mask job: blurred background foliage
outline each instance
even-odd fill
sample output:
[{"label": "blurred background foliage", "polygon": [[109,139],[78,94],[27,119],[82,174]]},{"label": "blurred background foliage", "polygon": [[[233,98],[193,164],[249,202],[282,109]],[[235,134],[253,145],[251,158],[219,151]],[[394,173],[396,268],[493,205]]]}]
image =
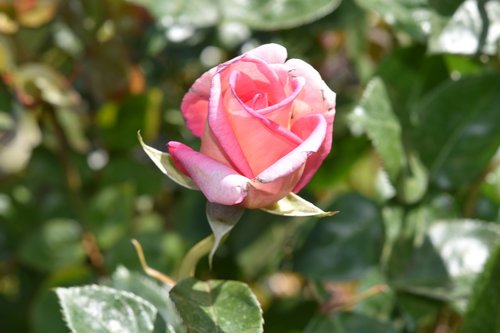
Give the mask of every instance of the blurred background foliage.
[{"label": "blurred background foliage", "polygon": [[500,332],[500,257],[499,253],[500,217],[500,2],[496,0],[282,0],[278,1],[196,0],[1,0],[0,11],[0,332],[67,332],[52,288],[109,281],[115,272],[142,271],[130,239],[140,240],[150,266],[173,276],[185,251],[210,232],[204,213],[205,200],[200,193],[181,189],[161,174],[142,151],[135,136],[138,129],[148,143],[163,150],[168,140],[180,140],[196,147],[196,141],[184,126],[179,106],[184,93],[201,73],[221,62],[262,43],[277,42],[288,48],[289,56],[310,62],[338,96],[333,152],[301,195],[325,209],[341,211],[338,215],[322,219],[284,218],[248,210],[215,257],[213,271],[204,260],[196,274],[202,278],[235,279],[248,283],[263,305],[266,333],[379,332]]}]

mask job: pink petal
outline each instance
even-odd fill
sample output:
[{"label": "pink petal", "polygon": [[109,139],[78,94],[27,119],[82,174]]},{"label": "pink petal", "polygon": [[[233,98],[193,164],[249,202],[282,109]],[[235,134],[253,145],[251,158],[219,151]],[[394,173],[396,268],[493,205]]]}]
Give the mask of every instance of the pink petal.
[{"label": "pink petal", "polygon": [[299,168],[292,173],[284,177],[275,180],[269,183],[262,183],[256,180],[252,180],[248,188],[248,192],[247,196],[241,204],[241,206],[248,208],[261,208],[269,206],[273,204],[289,194],[299,179],[302,173],[302,168]]},{"label": "pink petal", "polygon": [[183,98],[181,105],[181,110],[187,126],[195,136],[200,137],[202,136],[208,112],[208,103],[210,94],[211,82],[216,69],[214,68],[206,72],[199,78],[195,82]]},{"label": "pink petal", "polygon": [[186,172],[193,180],[206,197],[209,202],[225,205],[235,205],[240,203],[245,199],[250,180],[227,166],[201,153],[195,151],[183,144],[178,142],[168,142],[169,152],[176,162],[179,163]]},{"label": "pink petal", "polygon": [[284,63],[287,57],[287,52],[286,48],[280,45],[271,43],[272,44],[265,44],[251,50],[244,54],[255,56],[259,58],[270,64],[280,64]]},{"label": "pink petal", "polygon": [[[244,154],[243,153],[234,131],[228,118],[227,112],[228,105],[225,104],[221,97],[221,88],[220,73],[217,73],[212,80],[211,95],[209,104],[208,119],[207,136],[210,136],[214,143],[212,147],[217,147],[235,169],[241,174],[250,178],[253,177],[253,172]],[[203,150],[204,153],[211,155],[211,151]],[[202,141],[205,141],[206,137],[205,134]]]},{"label": "pink petal", "polygon": [[[293,189],[293,192],[297,193],[306,185],[307,185],[331,150],[333,134],[333,124],[334,118],[333,114],[327,114],[324,118],[326,122],[326,126],[325,135],[324,139],[318,151],[310,156],[307,161],[301,178],[297,184]],[[294,124],[295,126],[291,130],[297,132],[301,131],[301,121],[308,119],[307,118],[302,118]]]},{"label": "pink petal", "polygon": [[309,64],[299,59],[291,59],[286,62],[286,64],[291,70],[290,75],[303,77],[306,81],[305,87],[301,92],[297,99],[302,103],[297,103],[297,107],[294,111],[294,117],[297,119],[304,115],[308,115],[312,113],[319,113],[334,116],[335,114],[335,101],[336,95],[326,84],[322,79],[318,72]]},{"label": "pink petal", "polygon": [[300,145],[259,174],[256,178],[256,180],[262,183],[269,183],[274,181],[279,178],[284,177],[294,172],[298,169],[304,166],[309,157],[315,153],[317,153],[324,143],[327,132],[327,121],[322,115],[312,115],[302,118],[296,122],[294,130],[302,134],[307,133],[307,137],[305,139]]}]

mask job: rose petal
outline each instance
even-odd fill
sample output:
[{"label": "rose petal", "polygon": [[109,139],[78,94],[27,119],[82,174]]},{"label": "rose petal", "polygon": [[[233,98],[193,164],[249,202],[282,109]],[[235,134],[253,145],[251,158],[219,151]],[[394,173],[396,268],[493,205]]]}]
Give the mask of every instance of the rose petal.
[{"label": "rose petal", "polygon": [[208,105],[212,78],[215,73],[216,69],[214,68],[207,72],[206,72],[199,78],[195,82],[183,98],[181,105],[181,110],[187,126],[193,134],[198,137],[202,136],[208,112]]},{"label": "rose petal", "polygon": [[277,179],[289,175],[305,164],[307,160],[312,154],[317,152],[321,148],[327,133],[327,121],[322,115],[311,115],[311,116],[303,117],[298,121],[296,123],[296,130],[300,132],[307,132],[308,134],[307,138],[297,147],[281,158],[269,167],[260,173],[256,178],[257,181],[264,183],[272,182]]},{"label": "rose petal", "polygon": [[212,81],[208,118],[207,134],[203,137],[202,142],[211,140],[210,144],[203,147],[202,152],[211,156],[212,152],[215,148],[222,150],[218,154],[222,154],[227,157],[231,165],[241,174],[249,178],[253,178],[253,172],[241,148],[227,115],[227,105],[224,104],[221,98],[221,88],[220,73],[216,73]]},{"label": "rose petal", "polygon": [[[306,163],[302,177],[295,187],[294,186],[293,192],[297,193],[309,182],[331,150],[333,133],[333,120],[334,118],[332,114],[329,114],[324,118],[326,123],[325,137],[318,151],[310,156],[309,157]],[[292,129],[296,133],[302,131],[302,122],[305,121],[309,117],[304,117],[297,121]]]},{"label": "rose petal", "polygon": [[224,205],[233,205],[241,203],[245,198],[247,194],[247,190],[250,180],[227,166],[201,153],[195,151],[183,144],[178,142],[168,142],[169,152],[176,162],[180,164],[203,193],[208,201]]},{"label": "rose petal", "polygon": [[294,117],[297,119],[304,115],[308,115],[312,113],[316,113],[329,114],[333,117],[335,113],[335,101],[336,95],[326,84],[322,79],[318,72],[309,64],[299,59],[290,59],[284,64],[291,68],[291,75],[302,77],[306,80],[305,86],[296,100],[303,101],[299,105],[303,107],[297,107],[294,111]]},{"label": "rose petal", "polygon": [[270,64],[280,64],[284,63],[287,57],[287,52],[286,48],[280,45],[271,43],[269,44],[265,44],[251,50],[244,54],[255,56],[259,58]]}]

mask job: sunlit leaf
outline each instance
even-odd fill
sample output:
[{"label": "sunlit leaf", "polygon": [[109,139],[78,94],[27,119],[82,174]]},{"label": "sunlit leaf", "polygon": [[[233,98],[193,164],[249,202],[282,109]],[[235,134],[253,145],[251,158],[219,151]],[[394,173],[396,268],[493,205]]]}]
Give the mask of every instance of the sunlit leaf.
[{"label": "sunlit leaf", "polygon": [[498,316],[498,309],[500,309],[500,288],[498,288],[498,281],[500,281],[500,243],[491,255],[482,274],[476,283],[469,304],[460,333],[487,333],[500,331],[500,320]]},{"label": "sunlit leaf", "polygon": [[297,195],[293,193],[289,193],[288,195],[272,205],[261,209],[269,213],[277,215],[288,216],[313,216],[322,217],[334,215],[337,213],[335,212],[326,212],[322,210],[306,200]]},{"label": "sunlit leaf", "polygon": [[372,141],[376,150],[382,159],[384,166],[393,182],[397,179],[401,169],[405,162],[402,143],[401,128],[400,124],[393,112],[391,106],[384,84],[378,77],[369,82],[358,106],[354,109],[349,118],[351,128],[355,132],[365,132]]},{"label": "sunlit leaf", "polygon": [[255,29],[273,29],[288,28],[311,22],[328,14],[339,5],[340,0],[315,0],[306,2],[294,0],[274,1],[253,1],[245,2],[233,0],[215,4],[212,0],[199,0],[194,2],[181,0],[173,1],[135,0],[130,1],[145,6],[152,14],[172,27],[187,29],[194,27],[206,27],[222,22],[236,22],[243,23]]},{"label": "sunlit leaf", "polygon": [[40,144],[42,138],[42,134],[38,125],[32,114],[22,112],[16,122],[10,115],[4,113],[0,113],[2,116],[0,120],[3,124],[0,129],[0,173],[15,173],[25,168],[30,160],[33,149]]},{"label": "sunlit leaf", "polygon": [[467,0],[458,8],[451,18],[446,24],[443,29],[432,34],[429,44],[431,52],[442,52],[473,55],[477,53],[496,54],[498,47],[498,42],[500,38],[500,3],[497,1],[492,1],[478,2],[474,0]]},{"label": "sunlit leaf", "polygon": [[138,138],[144,151],[160,170],[172,180],[178,184],[189,189],[197,190],[198,189],[192,180],[181,172],[176,168],[170,155],[155,149],[145,144],[141,136],[138,132]]},{"label": "sunlit leaf", "polygon": [[178,282],[170,292],[171,298],[176,306],[188,329],[187,333],[211,333],[215,332],[228,333],[259,333],[263,332],[263,325],[262,312],[259,304],[255,296],[247,285],[241,282],[233,281],[211,280],[202,282],[192,278],[188,278]]},{"label": "sunlit leaf", "polygon": [[430,238],[441,256],[449,274],[453,280],[454,284],[453,294],[461,297],[455,300],[455,304],[459,309],[464,310],[467,304],[473,285],[484,266],[490,254],[499,243],[500,235],[500,229],[497,224],[480,221],[463,219],[465,220],[446,220],[440,221],[432,225],[429,231]]},{"label": "sunlit leaf", "polygon": [[366,10],[373,11],[379,15],[390,25],[394,27],[398,30],[406,32],[414,38],[420,40],[424,40],[427,35],[431,32],[431,24],[433,16],[433,12],[427,6],[427,1],[423,0],[407,0],[403,1],[381,0],[356,0],[356,3]]},{"label": "sunlit leaf", "polygon": [[56,292],[59,297],[65,320],[72,332],[79,333],[93,332],[94,333],[142,333],[153,332],[157,310],[148,302],[132,293],[103,286],[91,285],[91,286],[64,288],[57,288]]},{"label": "sunlit leaf", "polygon": [[154,305],[158,312],[162,317],[166,325],[166,333],[181,333],[186,332],[186,330],[182,323],[182,321],[169,296],[170,287],[166,285],[160,285],[155,281],[142,274],[136,272],[132,272],[121,266],[113,273],[112,280],[112,284],[114,288],[129,291],[142,298]]}]

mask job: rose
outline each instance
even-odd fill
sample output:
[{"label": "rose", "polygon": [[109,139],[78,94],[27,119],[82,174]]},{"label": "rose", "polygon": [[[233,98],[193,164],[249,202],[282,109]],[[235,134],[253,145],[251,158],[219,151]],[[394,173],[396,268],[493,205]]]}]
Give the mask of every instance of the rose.
[{"label": "rose", "polygon": [[201,76],[193,85],[182,101],[181,108],[187,126],[195,136],[201,138],[201,147],[199,153],[179,142],[168,142],[168,149],[177,168],[192,179],[210,202],[226,205],[237,205],[248,208],[263,208],[276,202],[291,192],[297,192],[308,183],[331,149],[333,125],[335,110],[335,93],[330,90],[313,67],[301,60],[293,59],[286,61],[287,53],[285,48],[276,44],[267,44],[254,49],[238,57],[213,68]]}]

